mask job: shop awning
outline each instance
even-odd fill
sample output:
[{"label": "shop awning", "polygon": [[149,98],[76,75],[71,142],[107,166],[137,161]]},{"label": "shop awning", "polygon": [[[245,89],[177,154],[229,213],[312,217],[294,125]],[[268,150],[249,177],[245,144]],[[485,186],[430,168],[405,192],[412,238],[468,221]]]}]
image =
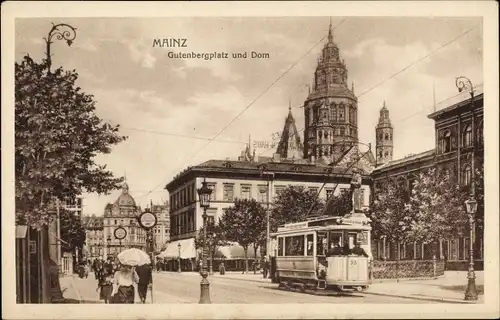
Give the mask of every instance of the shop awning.
[{"label": "shop awning", "polygon": [[[216,257],[220,257],[222,256],[227,259],[244,259],[244,248],[236,243],[233,244],[228,246],[220,247],[215,255]],[[253,246],[251,244],[248,248],[247,255],[248,258],[255,258]],[[257,251],[257,258],[260,258],[260,247]]]},{"label": "shop awning", "polygon": [[196,251],[194,243],[195,238],[190,238],[188,239],[184,239],[168,243],[166,249],[157,256],[161,258],[166,258],[177,259],[179,256],[179,243],[180,245],[180,258],[185,259],[196,258]]}]

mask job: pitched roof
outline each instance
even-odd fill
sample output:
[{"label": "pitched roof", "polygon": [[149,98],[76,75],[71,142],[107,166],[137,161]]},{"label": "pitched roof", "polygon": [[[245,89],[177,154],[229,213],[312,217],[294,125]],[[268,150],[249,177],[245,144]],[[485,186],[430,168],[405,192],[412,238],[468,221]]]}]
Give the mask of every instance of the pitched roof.
[{"label": "pitched roof", "polygon": [[302,158],[303,154],[303,145],[301,141],[300,136],[297,129],[294,118],[291,111],[291,107],[289,107],[289,113],[288,113],[277,149],[276,153],[278,153],[282,159]]},{"label": "pitched roof", "polygon": [[428,157],[433,157],[435,154],[435,149],[431,149],[417,154],[412,154],[400,159],[392,160],[376,168],[375,169],[374,171],[384,170],[393,167],[404,164],[406,163],[419,161],[424,159]]}]

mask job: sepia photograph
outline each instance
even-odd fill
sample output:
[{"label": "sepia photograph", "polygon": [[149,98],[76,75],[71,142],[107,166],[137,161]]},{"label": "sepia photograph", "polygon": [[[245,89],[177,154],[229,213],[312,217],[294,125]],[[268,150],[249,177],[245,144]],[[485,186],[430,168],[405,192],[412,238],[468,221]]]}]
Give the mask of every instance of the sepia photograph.
[{"label": "sepia photograph", "polygon": [[[190,3],[185,11],[179,3],[156,10],[154,4],[129,3],[122,8],[116,3],[100,3],[102,11],[87,3],[63,3],[45,14],[23,6],[3,6],[2,36],[8,33],[8,60],[2,57],[2,80],[2,136],[2,231],[12,229],[2,240],[2,262],[12,273],[3,276],[2,283],[16,311],[5,319],[37,318],[35,305],[43,305],[46,318],[64,317],[125,319],[148,318],[279,318],[354,317],[384,315],[391,318],[460,316],[468,318],[498,316],[498,65],[498,23],[487,1],[470,13],[471,3],[463,2],[452,15],[446,13],[446,3],[439,4],[440,11],[410,15],[409,7],[396,16],[388,3],[378,14],[368,14],[367,7],[353,6],[342,12],[325,3],[295,3],[280,15],[272,15],[282,4],[260,3],[270,14],[258,13],[258,4],[242,3],[238,11],[220,3],[205,12],[201,3]],[[309,314],[307,304],[320,306]]]}]

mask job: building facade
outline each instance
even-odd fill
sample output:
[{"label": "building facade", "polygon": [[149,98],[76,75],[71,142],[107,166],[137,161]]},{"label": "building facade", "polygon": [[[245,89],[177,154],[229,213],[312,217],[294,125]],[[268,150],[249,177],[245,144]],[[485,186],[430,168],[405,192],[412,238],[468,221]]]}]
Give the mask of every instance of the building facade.
[{"label": "building facade", "polygon": [[91,216],[84,216],[82,220],[82,224],[85,229],[86,233],[86,240],[84,248],[87,254],[87,258],[95,258],[99,256],[103,256],[104,250],[105,241],[103,229],[104,217],[98,217],[93,215]]},{"label": "building facade", "polygon": [[[483,109],[483,94],[479,94],[473,98],[469,98],[430,114],[428,118],[435,121],[435,135],[436,139],[435,148],[418,154],[414,154],[401,159],[381,163],[372,173],[375,195],[378,183],[391,179],[405,183],[407,188],[411,192],[414,180],[421,171],[434,167],[443,168],[455,176],[461,185],[471,187],[474,173],[479,168],[483,167],[484,160]],[[398,253],[401,259],[432,259],[431,247],[426,245],[417,243],[399,244],[400,248],[392,249],[393,245],[382,240],[373,244],[374,251],[373,255],[377,258],[395,260]],[[440,242],[438,258],[446,259],[450,263],[461,263],[464,269],[468,258],[469,237],[465,235],[454,239]],[[475,233],[474,245],[475,249],[475,257],[478,261],[483,259],[483,230],[477,226]]]},{"label": "building facade", "polygon": [[[103,225],[104,255],[117,254],[122,251],[129,248],[137,248],[142,250],[146,250],[146,231],[138,225],[137,217],[142,213],[140,206],[137,206],[135,200],[129,193],[129,188],[127,183],[122,184],[122,192],[113,204],[107,204],[104,210]],[[115,237],[115,231],[119,228],[123,228],[126,232],[125,238],[121,240]]]},{"label": "building facade", "polygon": [[153,228],[154,246],[155,252],[159,252],[165,249],[167,244],[170,240],[170,224],[169,205],[167,201],[165,204],[159,205],[151,205],[151,212],[158,218],[157,225]]}]

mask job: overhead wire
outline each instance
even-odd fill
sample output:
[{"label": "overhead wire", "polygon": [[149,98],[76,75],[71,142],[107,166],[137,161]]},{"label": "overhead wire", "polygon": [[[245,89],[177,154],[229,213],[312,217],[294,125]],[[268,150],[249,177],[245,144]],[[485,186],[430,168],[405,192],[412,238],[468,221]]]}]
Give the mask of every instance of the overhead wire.
[{"label": "overhead wire", "polygon": [[[321,43],[322,43],[327,36],[326,34],[319,40],[304,54],[286,70],[275,80],[260,94],[247,106],[239,113],[227,124],[212,138],[208,142],[208,143],[196,152],[185,161],[187,163],[208,147],[214,139],[215,139],[221,134],[232,124],[245,112],[259,99],[266,93],[292,69],[304,58]],[[145,194],[138,197],[139,198],[146,196],[160,186],[164,182],[160,182],[149,192]],[[348,19],[345,17],[335,26],[334,30],[344,22]]]}]

